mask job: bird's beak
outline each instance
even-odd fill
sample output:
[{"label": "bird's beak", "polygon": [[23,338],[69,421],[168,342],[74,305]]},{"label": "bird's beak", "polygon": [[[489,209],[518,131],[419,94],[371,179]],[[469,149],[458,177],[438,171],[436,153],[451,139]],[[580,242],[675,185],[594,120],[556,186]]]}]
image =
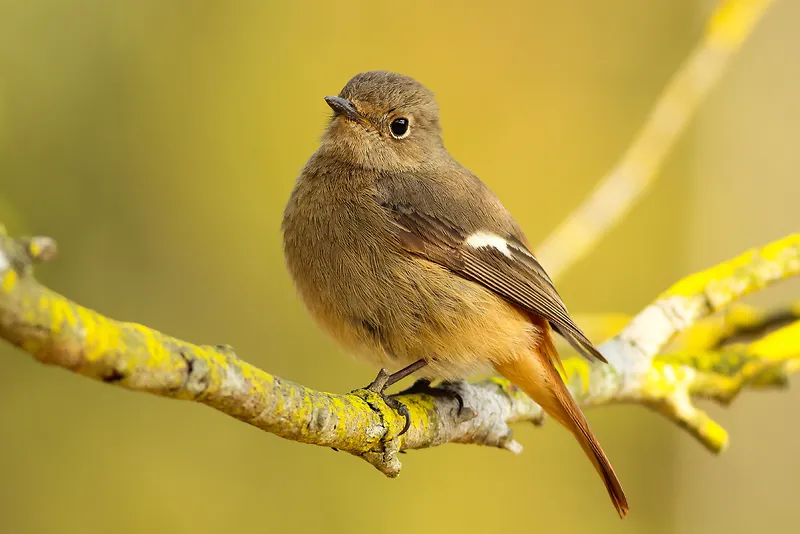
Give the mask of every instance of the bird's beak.
[{"label": "bird's beak", "polygon": [[352,102],[346,99],[336,96],[326,96],[325,99],[326,103],[338,114],[344,115],[348,119],[354,121],[360,121],[361,117]]}]

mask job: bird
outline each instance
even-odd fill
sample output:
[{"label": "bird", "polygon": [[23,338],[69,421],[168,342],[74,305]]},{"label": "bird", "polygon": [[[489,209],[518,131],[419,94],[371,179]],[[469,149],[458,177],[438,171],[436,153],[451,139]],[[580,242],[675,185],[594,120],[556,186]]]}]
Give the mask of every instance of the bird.
[{"label": "bird", "polygon": [[563,336],[584,358],[608,362],[574,322],[548,274],[532,252],[522,228],[486,184],[457,161],[443,144],[438,104],[432,91],[409,76],[387,71],[368,71],[354,75],[337,95],[324,97],[333,112],[317,148],[295,181],[281,223],[285,263],[299,295],[314,320],[352,355],[376,366],[398,370],[381,383],[379,392],[412,373],[424,380],[461,380],[479,372],[494,371],[522,390],[548,414],[573,434],[603,481],[620,518],[626,516],[630,506],[615,471],[559,373],[563,368],[553,334]]}]

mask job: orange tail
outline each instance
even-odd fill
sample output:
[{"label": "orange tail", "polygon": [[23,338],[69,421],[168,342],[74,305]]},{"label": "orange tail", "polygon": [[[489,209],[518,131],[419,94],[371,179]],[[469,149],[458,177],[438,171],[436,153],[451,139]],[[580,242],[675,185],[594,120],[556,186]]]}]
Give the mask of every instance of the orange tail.
[{"label": "orange tail", "polygon": [[541,344],[531,357],[521,357],[515,360],[496,365],[496,370],[503,376],[519,387],[543,408],[545,412],[566,427],[575,437],[603,480],[613,503],[622,519],[627,515],[629,508],[624,492],[609,461],[579,408],[576,404],[554,366],[561,365],[550,332],[544,332]]}]

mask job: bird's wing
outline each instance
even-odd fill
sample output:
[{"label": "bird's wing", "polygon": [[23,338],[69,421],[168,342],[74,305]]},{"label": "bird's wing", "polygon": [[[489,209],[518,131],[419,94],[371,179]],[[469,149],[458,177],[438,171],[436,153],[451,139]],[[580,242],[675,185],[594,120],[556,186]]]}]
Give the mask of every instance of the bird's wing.
[{"label": "bird's wing", "polygon": [[580,353],[589,360],[596,359],[606,362],[603,356],[573,321],[551,280],[541,265],[519,238],[481,230],[470,231],[440,215],[427,213],[406,203],[385,199],[378,200],[390,216],[397,238],[406,250],[445,267],[458,275],[482,285],[508,301],[531,313],[542,317]]}]

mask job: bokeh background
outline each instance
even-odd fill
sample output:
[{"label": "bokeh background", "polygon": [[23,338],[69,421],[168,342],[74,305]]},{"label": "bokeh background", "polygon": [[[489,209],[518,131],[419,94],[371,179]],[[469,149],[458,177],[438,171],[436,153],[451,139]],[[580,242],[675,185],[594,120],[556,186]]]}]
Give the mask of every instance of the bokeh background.
[{"label": "bokeh background", "polygon": [[[246,359],[280,376],[323,390],[343,392],[370,381],[375,371],[351,360],[314,326],[296,296],[283,265],[279,228],[282,210],[296,176],[316,144],[330,112],[321,97],[337,92],[355,72],[379,68],[411,74],[437,92],[447,145],[457,158],[492,186],[536,243],[570,212],[623,152],[667,80],[700,37],[714,2],[682,0],[452,2],[136,0],[0,0],[0,218],[12,232],[53,235],[60,243],[60,260],[39,270],[41,279],[64,294],[117,319],[133,320],[199,343],[230,343]],[[630,497],[632,514],[621,524],[594,473],[569,435],[555,425],[517,427],[516,435],[526,448],[521,457],[486,448],[451,445],[405,455],[401,478],[391,481],[349,455],[281,440],[198,405],[131,393],[38,364],[5,344],[0,350],[0,533],[282,532],[749,532],[760,526],[770,532],[794,532],[800,520],[795,491],[800,474],[796,390],[743,395],[729,410],[707,407],[732,434],[730,451],[716,458],[667,421],[639,406],[606,407],[588,414]],[[798,229],[800,106],[800,4],[784,0],[770,11],[698,114],[651,192],[589,258],[564,276],[559,287],[573,312],[635,312],[676,278]],[[784,284],[759,302],[785,302],[800,295],[798,285]]]}]

